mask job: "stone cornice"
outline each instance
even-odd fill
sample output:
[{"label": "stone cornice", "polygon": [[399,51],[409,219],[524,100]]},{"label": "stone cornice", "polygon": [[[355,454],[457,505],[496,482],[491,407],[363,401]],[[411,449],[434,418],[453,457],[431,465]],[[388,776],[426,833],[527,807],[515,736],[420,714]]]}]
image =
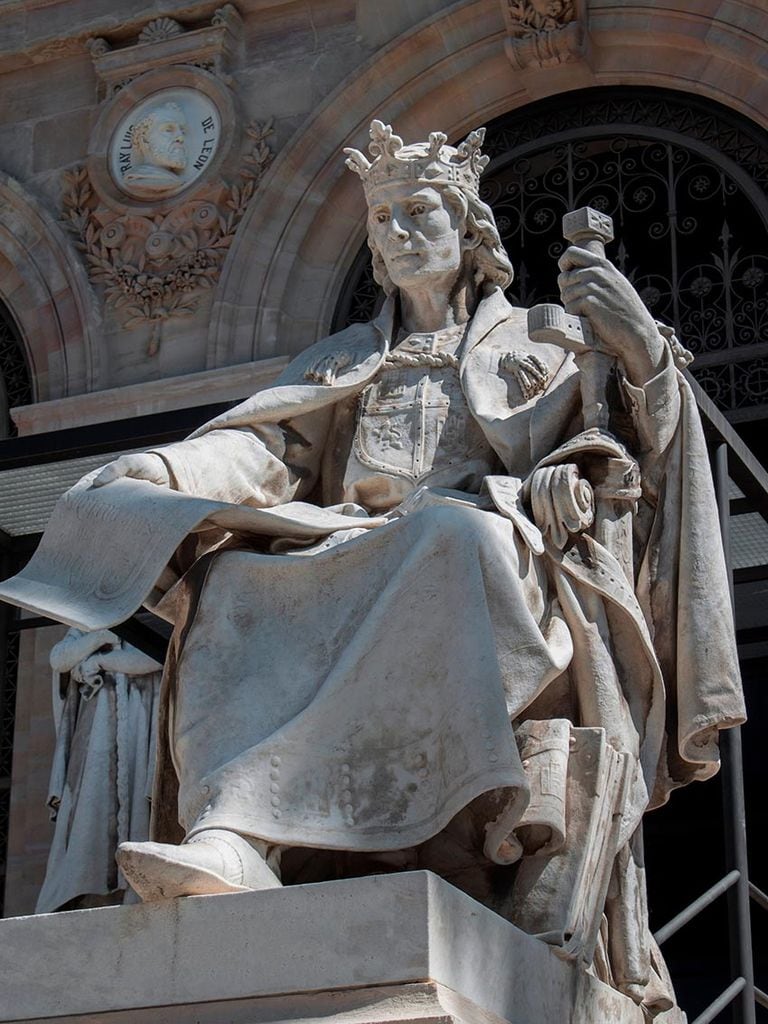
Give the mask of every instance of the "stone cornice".
[{"label": "stone cornice", "polygon": [[287,357],[277,357],[233,366],[113,388],[14,408],[11,415],[21,436],[106,422],[220,402],[241,400],[270,385],[289,361]]},{"label": "stone cornice", "polygon": [[[160,17],[177,17],[185,26],[200,27],[222,6],[222,0],[205,0],[201,2],[184,2],[180,0],[166,0],[152,9],[140,0],[128,0],[120,4],[120,12],[104,15],[102,6],[86,0],[74,9],[70,0],[0,0],[0,73],[68,57],[89,57],[88,41],[95,38],[124,39],[126,43],[151,21]],[[285,0],[238,0],[237,9],[244,15],[280,5]]]}]

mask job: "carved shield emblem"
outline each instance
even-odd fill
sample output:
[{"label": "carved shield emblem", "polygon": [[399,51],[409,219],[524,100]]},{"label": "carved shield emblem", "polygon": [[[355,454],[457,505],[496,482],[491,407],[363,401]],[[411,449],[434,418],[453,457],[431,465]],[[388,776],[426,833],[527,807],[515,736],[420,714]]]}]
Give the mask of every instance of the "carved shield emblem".
[{"label": "carved shield emblem", "polygon": [[387,371],[367,389],[362,398],[354,444],[355,455],[360,462],[373,468],[418,480],[455,461],[464,459],[479,446],[483,446],[482,432],[468,410],[455,369],[433,370],[430,375],[416,368],[400,368]]}]

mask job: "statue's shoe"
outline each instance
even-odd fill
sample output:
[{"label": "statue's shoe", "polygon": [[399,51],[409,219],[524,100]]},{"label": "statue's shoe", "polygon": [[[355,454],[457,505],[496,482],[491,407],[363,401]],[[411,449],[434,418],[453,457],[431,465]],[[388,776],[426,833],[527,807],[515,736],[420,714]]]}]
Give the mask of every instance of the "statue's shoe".
[{"label": "statue's shoe", "polygon": [[187,842],[179,846],[152,842],[125,842],[120,844],[116,856],[118,865],[134,890],[145,902],[190,895],[208,895],[281,887],[280,881],[257,850],[244,838],[235,833],[222,830],[208,830],[196,834]]}]

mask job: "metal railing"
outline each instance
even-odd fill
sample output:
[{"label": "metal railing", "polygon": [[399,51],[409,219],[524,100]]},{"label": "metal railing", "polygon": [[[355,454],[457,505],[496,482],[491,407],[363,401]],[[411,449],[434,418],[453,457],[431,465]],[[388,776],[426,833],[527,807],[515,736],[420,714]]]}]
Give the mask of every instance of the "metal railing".
[{"label": "metal railing", "polygon": [[[655,933],[654,938],[660,946],[722,896],[726,896],[728,907],[730,967],[734,979],[725,989],[691,1024],[708,1024],[730,1005],[734,1024],[756,1024],[755,1004],[768,1008],[768,994],[755,986],[750,901],[768,911],[768,896],[749,881],[741,729],[734,728],[721,731],[720,740],[723,793],[723,825],[726,859],[726,874]],[[722,540],[730,580],[731,606],[735,609],[730,547],[731,516],[737,511],[759,512],[768,523],[768,474],[690,374],[688,378],[696,397],[710,448]],[[736,509],[730,498],[730,481],[734,482],[745,496]]]}]

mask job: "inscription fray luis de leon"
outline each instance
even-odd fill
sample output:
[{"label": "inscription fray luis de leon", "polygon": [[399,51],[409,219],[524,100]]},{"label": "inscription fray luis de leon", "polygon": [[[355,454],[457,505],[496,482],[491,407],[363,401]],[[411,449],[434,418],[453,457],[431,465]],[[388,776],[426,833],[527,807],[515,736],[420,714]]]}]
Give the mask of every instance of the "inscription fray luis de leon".
[{"label": "inscription fray luis de leon", "polygon": [[221,132],[220,114],[210,98],[190,88],[165,89],[150,96],[128,113],[116,128],[109,149],[109,168],[113,179],[122,192],[133,198],[152,201],[176,195],[198,179],[217,150]]}]

